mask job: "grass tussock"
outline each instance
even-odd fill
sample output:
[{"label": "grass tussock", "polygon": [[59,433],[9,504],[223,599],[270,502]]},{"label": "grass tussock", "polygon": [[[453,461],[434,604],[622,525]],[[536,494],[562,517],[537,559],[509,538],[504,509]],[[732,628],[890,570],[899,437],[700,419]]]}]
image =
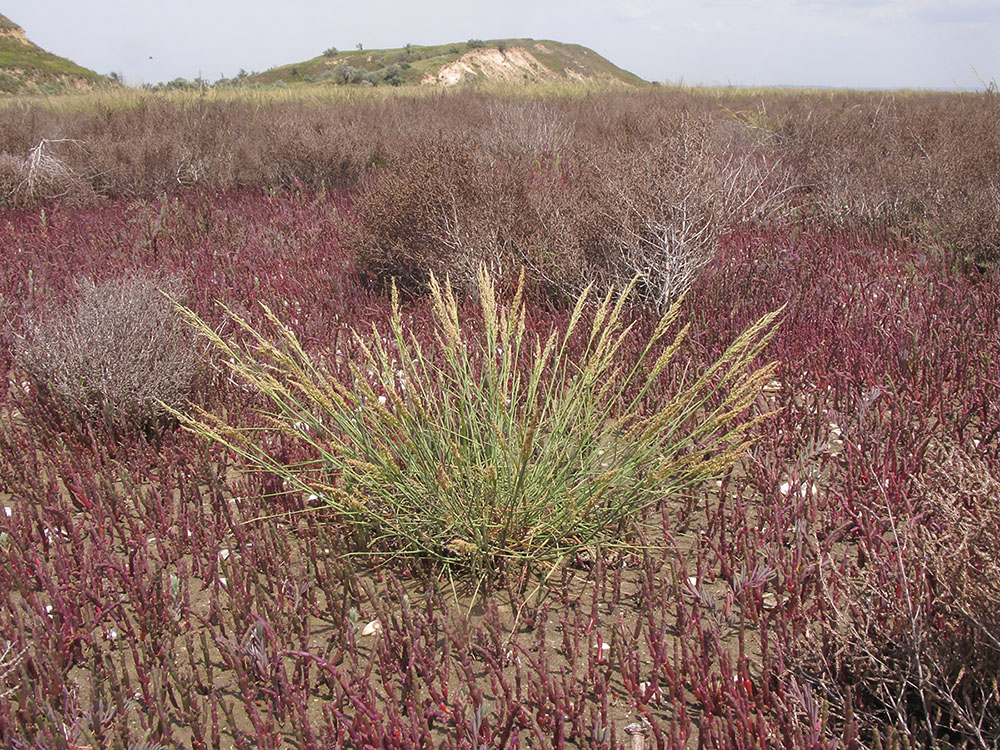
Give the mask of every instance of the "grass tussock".
[{"label": "grass tussock", "polygon": [[[222,338],[190,311],[187,315],[239,377],[263,395],[270,404],[264,433],[245,432],[208,413],[182,418],[185,427],[239,453],[254,470],[277,474],[287,487],[313,495],[336,510],[358,537],[359,547],[373,553],[388,552],[493,573],[507,563],[547,562],[572,555],[585,547],[628,545],[628,530],[651,504],[726,471],[751,443],[758,419],[740,420],[774,372],[776,364],[756,368],[756,360],[773,335],[777,313],[767,315],[738,337],[716,362],[657,404],[646,400],[682,345],[687,328],[671,333],[681,308],[676,304],[658,322],[636,356],[623,363],[620,352],[632,329],[622,318],[629,288],[614,298],[610,292],[588,311],[589,292],[581,293],[567,324],[544,339],[525,335],[524,277],[509,305],[502,305],[487,270],[480,268],[477,281],[483,334],[466,325],[451,284],[430,279],[433,322],[430,334],[406,327],[395,291],[388,335],[354,333],[364,356],[351,364],[349,379],[339,380],[306,353],[292,331],[268,311],[268,333],[235,319],[250,337],[245,345]],[[263,434],[273,432],[308,443],[316,458],[306,465],[281,463]],[[571,341],[580,336],[584,341],[578,357],[570,358]]]}]

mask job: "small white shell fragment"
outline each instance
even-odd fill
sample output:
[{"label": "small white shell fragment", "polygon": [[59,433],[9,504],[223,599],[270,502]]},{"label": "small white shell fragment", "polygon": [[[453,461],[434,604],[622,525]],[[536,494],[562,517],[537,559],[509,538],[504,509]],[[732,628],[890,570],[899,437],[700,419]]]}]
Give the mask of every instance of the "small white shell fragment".
[{"label": "small white shell fragment", "polygon": [[309,494],[307,497],[307,502],[312,503],[317,502],[319,499],[318,495],[314,494]]},{"label": "small white shell fragment", "polygon": [[778,604],[777,598],[775,594],[771,592],[763,593],[762,600],[762,607],[766,610],[773,610],[777,608]]},{"label": "small white shell fragment", "polygon": [[106,640],[112,641],[112,642],[117,640],[119,636],[118,631],[113,627],[105,630],[104,636]]},{"label": "small white shell fragment", "polygon": [[52,544],[58,541],[65,541],[69,539],[69,535],[63,530],[57,528],[54,533],[48,528],[44,528],[44,534],[48,543]]},{"label": "small white shell fragment", "polygon": [[[798,488],[798,494],[801,498],[805,498],[810,492],[815,497],[818,493],[818,487],[814,482],[809,484],[801,484]],[[793,485],[787,481],[778,486],[782,495],[787,495],[791,492]]]},{"label": "small white shell fragment", "polygon": [[772,380],[762,388],[762,392],[768,394],[778,393],[781,389],[781,385],[780,381],[776,380]]},{"label": "small white shell fragment", "polygon": [[218,579],[222,586],[227,586],[228,582],[227,578],[223,576],[219,576]]},{"label": "small white shell fragment", "polygon": [[360,635],[364,636],[373,636],[382,631],[382,626],[378,619],[370,621],[362,630]]},{"label": "small white shell fragment", "polygon": [[219,550],[218,554],[219,560],[224,561],[228,559],[230,555],[230,549],[224,548]]},{"label": "small white shell fragment", "polygon": [[[660,691],[658,686],[655,686],[650,697],[649,702],[654,703],[658,702],[660,695]],[[652,684],[649,682],[639,682],[639,689],[640,695],[644,696]]]},{"label": "small white shell fragment", "polygon": [[9,506],[4,506],[4,512],[5,516],[10,517],[12,516],[12,508]]},{"label": "small white shell fragment", "polygon": [[687,578],[687,583],[689,587],[693,590],[697,590],[698,586],[698,580],[696,576],[692,576]]}]

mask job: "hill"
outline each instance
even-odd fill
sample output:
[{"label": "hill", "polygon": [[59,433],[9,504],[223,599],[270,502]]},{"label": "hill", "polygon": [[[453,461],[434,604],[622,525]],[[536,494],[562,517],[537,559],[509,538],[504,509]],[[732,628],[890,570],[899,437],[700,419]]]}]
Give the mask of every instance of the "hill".
[{"label": "hill", "polygon": [[86,90],[111,83],[110,79],[38,47],[27,38],[22,28],[4,16],[0,14],[0,95],[23,94],[52,94]]},{"label": "hill", "polygon": [[239,76],[239,82],[266,84],[305,84],[310,83],[374,85],[450,85],[485,82],[508,83],[589,82],[636,86],[645,83],[641,78],[620,68],[586,47],[547,40],[521,39],[479,40],[433,46],[408,45],[397,49],[339,51],[333,48],[310,60],[276,67],[264,72]]}]

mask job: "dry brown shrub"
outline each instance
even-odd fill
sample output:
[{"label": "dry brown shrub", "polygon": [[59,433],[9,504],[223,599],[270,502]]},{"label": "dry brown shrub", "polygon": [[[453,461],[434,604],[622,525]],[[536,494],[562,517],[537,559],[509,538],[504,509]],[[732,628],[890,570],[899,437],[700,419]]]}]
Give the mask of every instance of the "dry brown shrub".
[{"label": "dry brown shrub", "polygon": [[610,276],[607,272],[608,260],[614,254],[617,224],[607,210],[611,200],[606,182],[598,170],[583,160],[579,163],[530,160],[522,161],[526,205],[516,214],[510,217],[512,238],[519,252],[517,258],[548,296],[568,301],[574,299],[585,286],[594,282],[599,288],[607,288]]},{"label": "dry brown shrub", "polygon": [[994,265],[1000,262],[1000,97],[986,95],[973,97],[960,108],[928,114],[917,137],[932,144],[925,148],[932,163],[927,215],[930,226],[943,243],[961,259],[983,265]]},{"label": "dry brown shrub", "polygon": [[787,191],[778,156],[759,136],[748,133],[745,124],[709,119],[682,119],[668,136],[657,143],[625,154],[607,153],[602,169],[610,202],[604,209],[614,224],[613,254],[605,260],[610,283],[620,287],[638,273],[644,275],[639,289],[647,302],[662,310],[690,288],[702,268],[712,259],[722,234],[743,222],[773,218],[785,211]]},{"label": "dry brown shrub", "polygon": [[179,279],[134,275],[97,283],[87,279],[78,282],[76,299],[62,307],[50,307],[28,322],[15,344],[16,358],[50,406],[79,420],[102,420],[110,427],[129,425],[145,429],[156,428],[163,420],[164,410],[160,402],[178,407],[189,393],[198,363],[198,353],[183,322],[165,293],[179,298],[183,290]]},{"label": "dry brown shrub", "polygon": [[67,199],[77,202],[94,197],[89,181],[70,165],[73,156],[79,156],[78,151],[84,149],[84,143],[74,139],[51,139],[43,138],[27,151],[23,158],[12,154],[0,153],[0,190],[7,201],[17,205],[24,205],[46,200]]},{"label": "dry brown shrub", "polygon": [[920,241],[941,242],[962,259],[991,264],[1000,256],[1000,211],[997,176],[1000,172],[1000,102],[993,96],[940,94],[910,95],[878,93],[837,97],[802,112],[809,99],[768,110],[777,113],[777,130],[784,142],[792,182],[801,185],[803,214],[834,226],[892,228]]},{"label": "dry brown shrub", "polygon": [[15,192],[23,177],[23,159],[14,154],[3,152],[0,155],[0,195],[8,196],[8,199],[13,199]]},{"label": "dry brown shrub", "polygon": [[573,125],[563,108],[556,103],[536,100],[526,101],[498,100],[487,105],[491,126],[484,135],[484,145],[501,154],[521,154],[554,155],[564,153],[572,146],[574,131]]},{"label": "dry brown shrub", "polygon": [[476,270],[483,261],[489,264],[492,274],[502,275],[510,270],[513,254],[508,231],[509,219],[524,208],[524,192],[516,171],[503,165],[471,142],[433,142],[416,145],[410,152],[372,170],[357,196],[354,221],[345,229],[345,240],[354,251],[364,271],[384,280],[394,278],[404,287],[422,287],[431,272],[450,279],[458,287],[474,285]]}]

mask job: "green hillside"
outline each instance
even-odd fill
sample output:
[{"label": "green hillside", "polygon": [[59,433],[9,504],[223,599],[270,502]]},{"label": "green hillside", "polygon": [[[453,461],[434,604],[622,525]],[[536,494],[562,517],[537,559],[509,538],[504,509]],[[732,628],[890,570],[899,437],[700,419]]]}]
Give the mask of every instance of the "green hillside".
[{"label": "green hillside", "polygon": [[483,82],[517,83],[570,82],[576,81],[634,86],[646,83],[641,78],[620,68],[586,47],[547,40],[519,39],[479,40],[430,46],[408,45],[404,48],[371,50],[337,50],[332,48],[315,58],[232,79],[233,83],[302,85],[315,83],[331,85],[450,85]]},{"label": "green hillside", "polygon": [[65,58],[49,53],[28,40],[22,28],[4,16],[0,14],[0,95],[21,94],[53,94],[81,90],[89,90],[97,86],[111,84],[110,79],[80,66]]}]

